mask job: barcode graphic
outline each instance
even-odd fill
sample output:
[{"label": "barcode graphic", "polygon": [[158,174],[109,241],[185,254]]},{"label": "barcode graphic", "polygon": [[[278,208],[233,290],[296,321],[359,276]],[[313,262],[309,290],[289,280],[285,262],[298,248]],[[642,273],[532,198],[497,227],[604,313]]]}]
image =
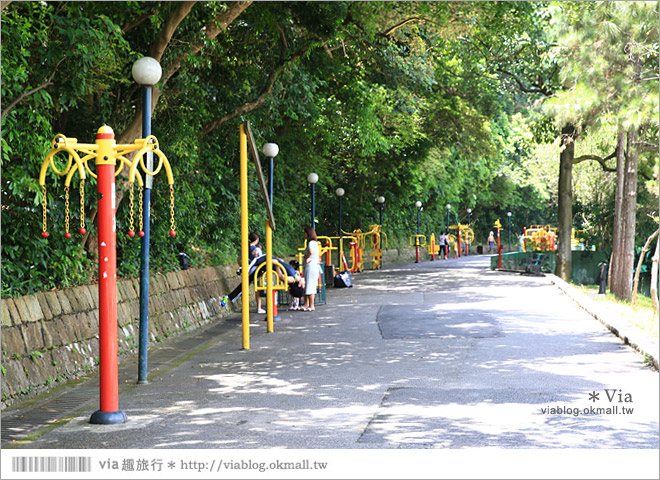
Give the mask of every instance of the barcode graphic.
[{"label": "barcode graphic", "polygon": [[24,456],[12,458],[12,472],[91,472],[91,457],[59,457],[49,456],[27,457]]}]

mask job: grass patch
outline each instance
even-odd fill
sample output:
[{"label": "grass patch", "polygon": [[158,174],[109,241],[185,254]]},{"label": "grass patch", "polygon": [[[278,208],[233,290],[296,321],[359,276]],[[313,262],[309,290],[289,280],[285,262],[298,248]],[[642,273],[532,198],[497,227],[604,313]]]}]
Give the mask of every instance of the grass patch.
[{"label": "grass patch", "polygon": [[654,312],[651,299],[643,295],[637,295],[637,304],[634,308],[630,302],[618,300],[613,294],[597,295],[599,288],[598,286],[579,285],[574,285],[579,290],[588,295],[601,306],[609,311],[610,314],[627,322],[635,326],[654,338],[659,338],[659,320],[658,313]]}]

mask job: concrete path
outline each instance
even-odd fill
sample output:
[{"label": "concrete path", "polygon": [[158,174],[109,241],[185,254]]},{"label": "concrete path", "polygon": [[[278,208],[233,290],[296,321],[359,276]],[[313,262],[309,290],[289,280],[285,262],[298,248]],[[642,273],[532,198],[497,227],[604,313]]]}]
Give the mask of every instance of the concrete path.
[{"label": "concrete path", "polygon": [[[318,306],[315,313],[281,311],[283,320],[275,324],[275,334],[265,334],[264,315],[253,314],[251,350],[241,350],[239,314],[150,353],[150,385],[135,386],[136,368],[132,361],[122,363],[120,403],[129,420],[125,424],[109,426],[89,425],[89,415],[98,408],[97,379],[65,389],[37,404],[3,411],[3,448],[72,448],[171,449],[247,448],[360,449],[496,447],[531,448],[658,449],[658,373],[644,364],[643,359],[551,283],[549,278],[489,271],[489,258],[483,256],[389,267],[355,276],[353,289],[328,289],[328,304]],[[51,409],[54,422],[48,427],[30,424],[32,416]]]}]

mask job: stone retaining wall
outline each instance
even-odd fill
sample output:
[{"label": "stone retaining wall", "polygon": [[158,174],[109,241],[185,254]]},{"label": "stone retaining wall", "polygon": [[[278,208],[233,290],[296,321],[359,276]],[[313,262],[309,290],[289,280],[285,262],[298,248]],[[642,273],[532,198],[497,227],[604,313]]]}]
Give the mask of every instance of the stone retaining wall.
[{"label": "stone retaining wall", "polygon": [[[1,388],[3,409],[18,400],[23,400],[82,374],[97,370],[99,349],[98,334],[98,286],[94,284],[15,298],[2,299],[2,326],[1,330],[2,362]],[[240,280],[236,273],[236,265],[224,267],[212,267],[150,275],[149,333],[150,343],[163,341],[173,335],[193,330],[218,319],[232,312],[220,305],[221,298],[237,285]],[[118,281],[118,345],[120,357],[136,353],[139,321],[139,279]],[[384,252],[384,265],[405,262],[414,260],[414,249],[392,249]]]},{"label": "stone retaining wall", "polygon": [[[407,262],[414,261],[416,253],[414,248],[403,248],[399,249],[395,249],[385,250],[383,254],[383,258],[382,260],[384,268],[389,264],[394,264]],[[370,267],[370,263],[365,259],[365,263],[367,263],[366,268]]]},{"label": "stone retaining wall", "polygon": [[[1,383],[3,408],[20,399],[24,399],[78,375],[90,372],[97,368],[99,351],[98,332],[98,285],[88,285],[14,298],[2,299],[2,370]],[[198,328],[229,313],[228,309],[221,306],[221,299],[239,280],[235,273],[235,266],[185,270],[150,276],[149,335],[151,342],[162,341],[173,335]],[[120,357],[137,352],[139,316],[139,279],[118,281],[118,345]]]}]

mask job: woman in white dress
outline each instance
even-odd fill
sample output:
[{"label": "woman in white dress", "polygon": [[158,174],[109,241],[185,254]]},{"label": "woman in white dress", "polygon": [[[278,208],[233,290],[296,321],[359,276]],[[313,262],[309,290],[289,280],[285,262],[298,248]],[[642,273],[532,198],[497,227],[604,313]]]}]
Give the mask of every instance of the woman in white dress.
[{"label": "woman in white dress", "polygon": [[305,237],[307,241],[307,247],[305,251],[304,276],[305,282],[305,296],[304,304],[302,308],[303,311],[315,311],[314,300],[317,289],[319,270],[319,262],[320,258],[316,232],[314,228],[310,227],[306,227],[304,231]]}]

